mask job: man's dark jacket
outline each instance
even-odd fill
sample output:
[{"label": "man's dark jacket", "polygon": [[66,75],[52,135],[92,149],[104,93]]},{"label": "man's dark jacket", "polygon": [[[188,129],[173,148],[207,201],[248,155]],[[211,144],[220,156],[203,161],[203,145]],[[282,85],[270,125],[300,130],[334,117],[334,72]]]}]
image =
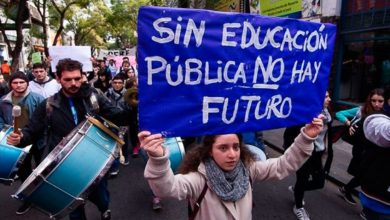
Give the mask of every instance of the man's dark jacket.
[{"label": "man's dark jacket", "polygon": [[[19,146],[25,146],[34,142],[41,137],[45,136],[46,131],[47,133],[47,144],[49,152],[66,136],[77,126],[75,122],[70,108],[69,99],[60,91],[50,98],[50,97],[45,100],[38,106],[26,127],[22,130],[23,136]],[[118,125],[127,125],[129,122],[129,113],[118,108],[112,105],[106,97],[95,92],[97,91],[90,87],[85,85],[80,90],[72,99],[77,112],[78,124],[82,123],[85,119],[87,113],[95,114],[90,99],[92,92],[97,99],[99,107],[97,114],[104,117]],[[50,104],[47,106],[47,101]]]}]

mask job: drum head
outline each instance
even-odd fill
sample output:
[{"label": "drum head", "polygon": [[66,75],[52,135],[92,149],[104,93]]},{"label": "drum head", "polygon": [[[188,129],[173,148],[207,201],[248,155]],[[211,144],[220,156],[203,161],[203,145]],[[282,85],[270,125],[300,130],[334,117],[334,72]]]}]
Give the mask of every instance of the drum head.
[{"label": "drum head", "polygon": [[[98,120],[92,117],[88,117],[87,119],[96,126],[112,137],[114,139],[121,145],[123,145],[125,144],[123,140],[121,139],[115,134],[111,131],[102,123]],[[101,119],[104,119],[104,123],[109,123],[111,127],[112,126],[115,126],[119,133],[119,127],[118,127],[114,124],[103,118]]]}]

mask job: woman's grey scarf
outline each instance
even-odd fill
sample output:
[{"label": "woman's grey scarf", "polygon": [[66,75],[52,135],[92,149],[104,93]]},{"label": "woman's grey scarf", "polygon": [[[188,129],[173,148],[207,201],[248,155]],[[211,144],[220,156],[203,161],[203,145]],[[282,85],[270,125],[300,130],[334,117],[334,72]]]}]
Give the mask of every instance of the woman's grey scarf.
[{"label": "woman's grey scarf", "polygon": [[249,173],[244,165],[241,160],[237,164],[235,168],[231,171],[225,172],[216,164],[214,160],[210,158],[205,161],[206,174],[209,182],[211,183],[210,187],[217,195],[221,200],[230,202],[234,202],[242,198],[246,193],[249,187]]}]

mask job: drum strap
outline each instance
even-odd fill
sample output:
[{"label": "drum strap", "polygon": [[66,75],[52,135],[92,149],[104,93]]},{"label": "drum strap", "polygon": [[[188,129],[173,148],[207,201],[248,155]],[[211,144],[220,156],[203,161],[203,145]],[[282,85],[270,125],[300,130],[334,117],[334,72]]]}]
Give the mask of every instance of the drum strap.
[{"label": "drum strap", "polygon": [[54,96],[49,96],[51,97],[47,98],[46,105],[46,127],[44,131],[44,151],[43,155],[47,155],[50,151],[49,147],[47,146],[49,141],[49,137],[51,129],[51,116],[53,109],[52,103],[54,102]]},{"label": "drum strap", "polygon": [[[196,202],[194,206],[194,209],[192,210],[190,202],[188,200],[188,212],[189,220],[194,220],[200,208],[200,205],[206,193],[208,188],[207,181],[206,181],[202,191]],[[249,178],[251,187],[252,185],[252,179],[250,175]],[[255,206],[253,202],[253,207]],[[253,191],[253,186],[252,189]]]}]

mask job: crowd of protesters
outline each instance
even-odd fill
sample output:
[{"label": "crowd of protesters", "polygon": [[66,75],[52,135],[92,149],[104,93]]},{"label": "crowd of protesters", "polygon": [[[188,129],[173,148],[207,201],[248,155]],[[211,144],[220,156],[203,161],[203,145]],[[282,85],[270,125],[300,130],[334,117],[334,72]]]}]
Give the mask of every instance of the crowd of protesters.
[{"label": "crowd of protesters", "polygon": [[[328,91],[325,98],[323,112],[309,124],[292,127],[285,130],[284,139],[285,154],[275,160],[260,161],[246,148],[241,135],[232,134],[216,135],[199,138],[200,146],[189,148],[178,174],[174,175],[168,167],[168,157],[163,144],[164,140],[160,134],[152,134],[147,131],[138,132],[138,116],[137,107],[130,104],[125,96],[138,91],[137,68],[125,57],[120,67],[116,67],[114,59],[93,60],[93,72],[83,72],[81,62],[69,59],[60,60],[57,66],[57,72],[53,73],[45,62],[32,65],[31,76],[20,71],[11,73],[9,64],[4,61],[1,67],[0,84],[0,129],[12,124],[12,106],[17,105],[21,106],[21,133],[12,133],[8,139],[9,143],[19,146],[33,145],[32,149],[18,172],[18,178],[23,182],[32,171],[33,167],[41,162],[45,155],[43,151],[44,147],[54,148],[58,142],[80,123],[80,117],[95,110],[84,107],[81,103],[91,95],[97,95],[99,107],[105,110],[104,116],[121,126],[119,135],[125,142],[121,149],[121,155],[113,164],[106,178],[101,181],[98,188],[91,193],[90,199],[100,211],[102,219],[110,219],[109,194],[107,187],[107,178],[118,176],[121,165],[126,166],[130,165],[129,156],[137,157],[139,150],[144,150],[149,157],[145,170],[145,176],[152,189],[154,209],[162,209],[160,197],[170,196],[179,199],[189,199],[189,219],[251,219],[252,181],[258,181],[283,178],[296,171],[297,182],[288,189],[294,193],[293,211],[298,220],[309,220],[310,216],[305,207],[304,192],[324,187],[325,179],[329,172],[333,156],[332,143],[338,140],[336,131],[332,129],[332,115],[345,126],[344,135],[354,136],[351,165],[347,169],[353,177],[350,181],[339,189],[342,196],[349,204],[356,205],[356,201],[352,193],[354,188],[361,186],[359,198],[363,207],[361,217],[367,219],[390,219],[390,186],[389,165],[390,90],[375,89],[368,96],[364,106],[338,112],[334,115],[329,109],[331,100]],[[65,123],[65,114],[59,109],[53,111],[51,120],[52,138],[50,143],[44,142],[43,138],[45,129],[40,120],[46,118],[48,103],[56,107],[67,109],[73,120]],[[70,219],[86,219],[83,205],[76,209],[69,215]],[[25,214],[32,206],[26,201],[15,213],[20,215]],[[324,165],[322,159],[324,155],[328,156]]]}]

